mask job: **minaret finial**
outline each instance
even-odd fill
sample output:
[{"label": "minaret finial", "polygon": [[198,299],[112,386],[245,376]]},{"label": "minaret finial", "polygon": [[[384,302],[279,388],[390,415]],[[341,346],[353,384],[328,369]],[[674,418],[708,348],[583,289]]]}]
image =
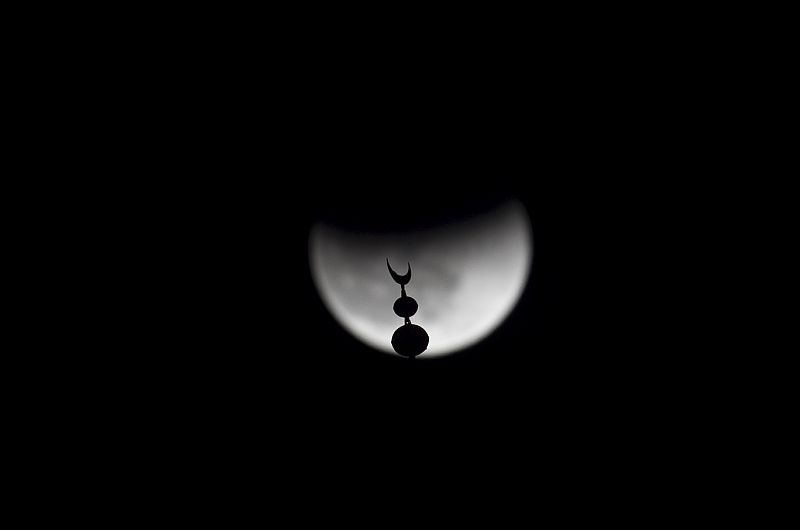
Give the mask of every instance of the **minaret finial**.
[{"label": "minaret finial", "polygon": [[387,257],[387,266],[391,276],[401,287],[401,297],[396,300],[393,308],[395,313],[404,319],[404,325],[398,328],[393,334],[391,343],[397,353],[412,359],[426,350],[429,342],[429,337],[423,328],[410,322],[410,317],[417,313],[418,305],[416,300],[406,294],[405,285],[409,283],[411,278],[411,267],[409,262],[407,274],[400,276],[392,269]]}]

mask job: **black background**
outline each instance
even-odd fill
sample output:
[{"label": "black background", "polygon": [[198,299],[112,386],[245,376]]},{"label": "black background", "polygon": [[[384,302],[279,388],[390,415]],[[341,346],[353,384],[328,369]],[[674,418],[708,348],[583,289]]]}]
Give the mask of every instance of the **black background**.
[{"label": "black background", "polygon": [[[252,26],[190,23],[182,13],[153,32],[136,29],[120,47],[105,47],[106,39],[87,38],[85,52],[70,53],[39,92],[43,104],[58,100],[46,134],[78,144],[42,155],[58,166],[58,183],[41,187],[54,196],[66,189],[90,204],[67,202],[68,217],[81,219],[80,227],[55,226],[69,246],[86,234],[93,260],[72,249],[52,259],[72,290],[52,311],[72,315],[75,300],[93,307],[63,332],[76,341],[59,341],[53,371],[78,372],[83,378],[63,377],[68,394],[86,396],[78,404],[48,400],[48,407],[64,410],[68,425],[53,438],[75,436],[84,451],[108,453],[110,475],[140,478],[145,492],[159,491],[169,505],[182,494],[230,492],[235,500],[326,498],[354,486],[360,495],[333,508],[355,512],[376,498],[393,503],[390,519],[410,504],[455,493],[454,513],[489,504],[496,490],[505,503],[526,508],[544,490],[575,511],[575,489],[596,497],[620,476],[635,491],[645,478],[659,478],[697,446],[697,432],[725,405],[708,383],[721,378],[712,338],[697,341],[690,332],[707,324],[695,249],[712,238],[674,235],[687,226],[684,205],[714,202],[698,193],[697,178],[714,171],[713,160],[696,166],[693,154],[708,149],[714,119],[736,120],[728,105],[710,113],[727,88],[703,82],[725,51],[721,40],[705,55],[689,49],[689,61],[673,53],[684,35],[673,28],[647,39],[659,16],[637,20],[624,35],[583,12],[556,21],[539,12],[526,28],[497,24],[492,31],[445,16],[426,30],[441,39],[427,42],[402,29],[377,47],[384,21],[367,23],[374,35],[353,37],[324,18],[310,28],[307,15],[281,32],[282,18],[253,18]],[[321,218],[376,230],[437,222],[504,197],[520,198],[531,216],[535,250],[530,280],[516,309],[494,334],[468,350],[441,360],[415,364],[373,351],[347,334],[329,315],[311,281],[307,249],[309,228]],[[64,273],[63,261],[72,261],[91,282]],[[85,414],[93,434],[88,441],[76,419]],[[77,64],[100,48],[108,55]],[[693,397],[707,392],[713,398],[701,403]],[[463,32],[451,38],[444,28]]]},{"label": "black background", "polygon": [[[174,211],[176,232],[161,238],[166,267],[158,271],[160,294],[175,303],[154,309],[164,313],[164,331],[172,340],[151,353],[164,387],[177,396],[192,396],[196,413],[218,412],[220,422],[241,426],[252,416],[360,432],[377,428],[400,429],[410,445],[428,429],[439,430],[443,421],[477,429],[483,422],[507,417],[515,428],[523,428],[530,420],[559,422],[586,412],[601,399],[612,399],[620,378],[620,341],[608,342],[602,325],[616,309],[612,298],[594,299],[598,283],[605,285],[602,246],[595,242],[598,208],[586,209],[587,190],[568,174],[579,169],[564,166],[564,152],[550,153],[531,138],[526,160],[513,159],[483,136],[442,139],[437,136],[422,155],[411,148],[385,149],[395,136],[363,143],[353,150],[334,138],[281,156],[279,167],[265,163],[251,177],[211,178],[200,194],[194,184],[174,197],[186,206]],[[442,359],[413,363],[369,349],[342,329],[324,307],[311,279],[307,246],[310,227],[320,219],[369,230],[421,227],[476,211],[509,197],[521,199],[531,217],[535,251],[530,279],[514,312],[490,337],[467,350]]]},{"label": "black background", "polygon": [[[649,133],[646,123],[664,120],[648,92],[601,81],[615,75],[610,64],[591,70],[557,61],[521,68],[522,63],[494,64],[493,74],[482,74],[462,63],[462,74],[430,68],[415,77],[396,78],[392,69],[377,70],[364,85],[364,71],[343,67],[293,74],[291,67],[257,72],[227,65],[241,77],[193,80],[181,69],[178,83],[161,83],[128,108],[135,138],[113,162],[123,167],[134,204],[126,237],[137,243],[120,257],[131,268],[122,360],[107,383],[133,382],[127,400],[152,431],[175,444],[175,453],[188,462],[212,453],[247,467],[253,459],[291,455],[296,465],[324,467],[383,455],[400,468],[405,463],[436,462],[458,475],[482,468],[524,465],[543,454],[549,466],[609,463],[592,456],[653,434],[651,418],[677,394],[656,392],[686,361],[679,354],[667,356],[668,336],[650,333],[649,314],[637,301],[654,294],[654,283],[639,266],[653,257],[644,250],[653,234],[638,214],[658,202],[659,186],[649,184],[669,173],[669,143]],[[323,305],[311,279],[308,256],[308,231],[319,219],[374,230],[432,225],[511,196],[522,201],[531,217],[535,248],[530,280],[517,307],[499,329],[474,347],[443,359],[413,363],[369,349],[339,326]]]},{"label": "black background", "polygon": [[[388,138],[345,152],[341,142],[312,144],[273,163],[257,161],[259,171],[245,178],[209,179],[201,194],[194,183],[169,201],[182,201],[168,237],[159,236],[158,263],[152,263],[157,293],[147,304],[145,341],[132,354],[142,378],[135,391],[137,411],[146,402],[148,432],[156,432],[168,443],[184,477],[266,467],[284,483],[302,487],[304,476],[325,477],[326,488],[353,472],[368,482],[414,483],[414,475],[440,475],[449,488],[475,474],[493,474],[521,468],[566,481],[580,468],[613,466],[615,453],[633,454],[660,429],[651,421],[675,394],[654,392],[669,375],[660,364],[658,337],[649,337],[618,288],[620,275],[631,269],[608,233],[614,213],[596,184],[572,177],[594,165],[595,156],[580,154],[581,164],[567,162],[575,144],[553,152],[533,138],[523,158],[510,159],[503,142],[461,135],[444,142],[436,137],[434,153],[417,154],[411,148],[377,150]],[[494,333],[470,349],[439,360],[413,362],[372,350],[348,334],[329,314],[311,280],[308,255],[308,230],[320,218],[379,230],[403,221],[418,227],[511,196],[521,200],[531,216],[535,253],[529,282],[515,310]],[[231,174],[231,165],[222,164],[220,174]]]}]

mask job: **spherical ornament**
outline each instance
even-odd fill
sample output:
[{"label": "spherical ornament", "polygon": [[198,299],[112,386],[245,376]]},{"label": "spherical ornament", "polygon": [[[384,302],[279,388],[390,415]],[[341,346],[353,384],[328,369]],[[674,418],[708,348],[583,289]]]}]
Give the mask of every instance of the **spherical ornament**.
[{"label": "spherical ornament", "polygon": [[426,331],[420,326],[413,324],[405,324],[397,329],[394,333],[391,342],[394,349],[398,354],[407,357],[414,357],[424,352],[428,345],[429,337]]},{"label": "spherical ornament", "polygon": [[397,299],[393,307],[395,313],[400,317],[407,318],[415,315],[418,309],[418,305],[415,299],[411,297],[406,296]]}]

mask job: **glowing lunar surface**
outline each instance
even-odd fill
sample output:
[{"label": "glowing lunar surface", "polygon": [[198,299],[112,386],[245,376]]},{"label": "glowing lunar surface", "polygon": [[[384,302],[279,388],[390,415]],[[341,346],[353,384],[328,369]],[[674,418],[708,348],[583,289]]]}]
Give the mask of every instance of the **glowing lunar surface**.
[{"label": "glowing lunar surface", "polygon": [[430,230],[404,234],[370,235],[351,233],[320,223],[312,228],[309,241],[309,254],[314,282],[327,308],[338,322],[355,337],[378,350],[394,354],[390,341],[393,333],[404,321],[393,313],[393,304],[400,295],[400,286],[392,280],[386,266],[386,257],[399,274],[405,273],[409,261],[413,270],[411,282],[406,286],[408,296],[415,297],[420,309],[411,320],[425,329],[430,337],[429,347],[418,359],[424,359],[449,354],[473,345],[491,333],[511,312],[526,285],[533,255],[533,243],[529,218],[521,203],[512,201],[485,214]]}]

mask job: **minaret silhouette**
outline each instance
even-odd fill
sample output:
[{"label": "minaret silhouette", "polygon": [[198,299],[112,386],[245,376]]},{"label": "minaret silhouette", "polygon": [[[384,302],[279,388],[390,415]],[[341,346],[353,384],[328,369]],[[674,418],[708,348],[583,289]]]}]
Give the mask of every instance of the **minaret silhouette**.
[{"label": "minaret silhouette", "polygon": [[426,350],[429,342],[429,337],[427,333],[422,327],[411,323],[410,317],[417,313],[418,307],[416,300],[406,294],[405,287],[411,280],[411,267],[409,262],[406,275],[398,275],[391,267],[387,258],[387,267],[392,277],[401,287],[401,296],[395,302],[393,308],[395,313],[404,319],[404,324],[394,332],[391,342],[394,349],[399,355],[412,359]]}]

